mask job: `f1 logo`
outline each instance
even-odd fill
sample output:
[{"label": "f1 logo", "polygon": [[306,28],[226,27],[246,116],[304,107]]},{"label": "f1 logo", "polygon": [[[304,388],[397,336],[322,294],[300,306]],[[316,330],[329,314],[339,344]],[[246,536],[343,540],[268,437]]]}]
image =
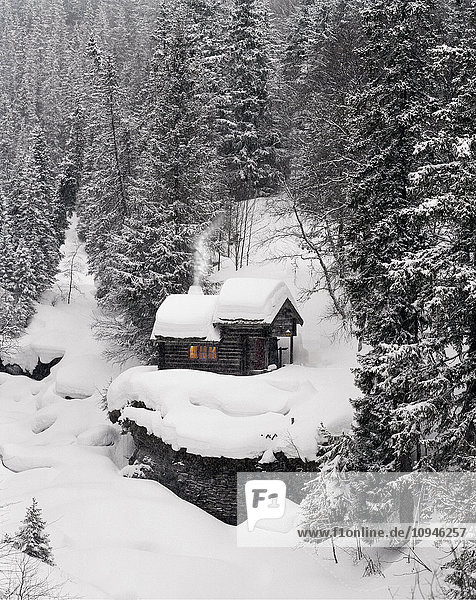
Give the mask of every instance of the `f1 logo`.
[{"label": "f1 logo", "polygon": [[252,480],[245,483],[245,493],[248,523],[248,527],[249,531],[253,531],[257,522],[262,519],[272,518],[275,519],[280,518],[284,515],[286,495],[286,483],[280,480]]}]

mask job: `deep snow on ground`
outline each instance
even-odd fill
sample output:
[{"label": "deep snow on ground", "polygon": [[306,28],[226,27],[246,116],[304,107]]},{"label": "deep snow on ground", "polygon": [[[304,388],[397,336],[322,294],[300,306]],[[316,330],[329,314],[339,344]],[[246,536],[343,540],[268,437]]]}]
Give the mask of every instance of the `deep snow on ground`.
[{"label": "deep snow on ground", "polygon": [[[55,580],[64,581],[64,589],[72,598],[129,600],[147,598],[408,598],[415,583],[413,561],[382,562],[387,577],[361,577],[366,563],[353,564],[352,555],[338,549],[339,564],[334,565],[330,549],[322,549],[317,557],[309,549],[263,548],[238,548],[234,527],[223,524],[155,482],[121,477],[121,469],[133,451],[129,443],[108,420],[99,405],[104,389],[119,370],[101,359],[102,344],[93,338],[89,326],[98,310],[94,298],[94,283],[86,271],[85,254],[80,247],[77,256],[79,267],[71,304],[66,304],[68,258],[77,246],[74,230],[70,230],[65,250],[64,273],[58,276],[58,286],[45,295],[23,340],[15,361],[30,369],[39,357],[45,362],[60,355],[65,357],[41,383],[22,376],[0,375],[0,533],[14,533],[35,496],[47,522],[57,566],[53,570]],[[349,368],[355,358],[351,344],[331,344],[330,330],[317,323],[321,298],[303,305],[306,322],[303,339],[315,368],[307,373],[318,393],[331,404],[341,388],[334,383],[346,377],[351,382]],[[269,263],[242,269],[247,276],[285,277],[289,285],[294,285],[293,265]],[[285,368],[273,376],[285,382],[287,377]],[[219,277],[234,275],[228,267]],[[263,530],[262,535],[279,535]],[[318,339],[315,350],[309,345]],[[384,560],[398,556],[385,554]],[[306,276],[298,273],[298,279],[305,280]],[[431,574],[421,577],[431,580]]]},{"label": "deep snow on ground", "polygon": [[[326,441],[322,426],[336,434],[349,427],[349,412],[346,394],[351,394],[347,379],[339,380],[334,369],[316,369],[289,364],[282,369],[250,377],[244,377],[189,370],[158,370],[154,367],[136,367],[127,370],[113,381],[107,395],[109,410],[121,410],[121,417],[135,422],[176,449],[184,448],[190,453],[208,456],[239,458],[255,458],[267,453],[268,463],[278,451],[294,458],[300,457],[304,460],[315,460],[317,444]],[[146,408],[129,406],[134,400],[144,403]],[[331,387],[336,392],[332,398],[326,391]]]}]

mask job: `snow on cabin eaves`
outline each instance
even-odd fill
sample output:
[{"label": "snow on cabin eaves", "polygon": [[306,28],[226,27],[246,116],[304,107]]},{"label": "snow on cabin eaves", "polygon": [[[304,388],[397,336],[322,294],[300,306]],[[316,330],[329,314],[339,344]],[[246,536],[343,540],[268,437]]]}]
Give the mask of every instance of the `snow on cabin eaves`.
[{"label": "snow on cabin eaves", "polygon": [[295,301],[287,285],[282,280],[249,278],[233,278],[225,281],[219,295],[213,318],[214,324],[237,322],[243,322],[271,324],[286,301],[289,300],[298,313]]},{"label": "snow on cabin eaves", "polygon": [[186,338],[200,338],[212,340],[220,340],[220,335],[213,325],[213,316],[218,296],[214,295],[206,295],[172,294],[165,299],[157,311],[151,339],[159,337]]}]

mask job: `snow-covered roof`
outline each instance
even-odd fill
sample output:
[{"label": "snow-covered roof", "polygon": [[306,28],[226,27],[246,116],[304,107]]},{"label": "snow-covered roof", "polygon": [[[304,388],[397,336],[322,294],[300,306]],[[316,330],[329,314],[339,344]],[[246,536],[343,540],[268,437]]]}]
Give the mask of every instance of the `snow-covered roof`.
[{"label": "snow-covered roof", "polygon": [[242,323],[271,324],[287,299],[297,311],[296,304],[286,284],[282,280],[249,278],[234,278],[225,281],[219,295],[205,295],[198,293],[196,287],[191,288],[191,294],[175,294],[168,296],[157,310],[156,317],[151,339],[159,337],[170,338],[202,338],[210,340],[220,340],[220,335],[215,326],[220,324],[238,322]]},{"label": "snow-covered roof", "polygon": [[193,338],[204,338],[219,341],[220,337],[213,325],[213,316],[218,297],[214,295],[186,294],[172,294],[165,299],[157,311],[151,339],[158,337]]},{"label": "snow-covered roof", "polygon": [[219,295],[213,319],[215,323],[224,323],[232,321],[244,321],[271,324],[286,301],[289,300],[298,313],[297,306],[289,289],[283,281],[272,279],[242,278],[234,278],[226,280]]}]

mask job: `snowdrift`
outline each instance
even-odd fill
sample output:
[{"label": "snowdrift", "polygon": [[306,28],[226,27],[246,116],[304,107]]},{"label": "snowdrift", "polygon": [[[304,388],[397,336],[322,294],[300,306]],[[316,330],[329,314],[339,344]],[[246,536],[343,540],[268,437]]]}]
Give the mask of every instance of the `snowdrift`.
[{"label": "snowdrift", "polygon": [[[265,454],[272,459],[273,453],[281,452],[290,457],[314,460],[317,443],[324,440],[323,426],[332,431],[348,427],[351,419],[351,408],[341,384],[343,380],[352,394],[352,383],[336,369],[333,384],[338,388],[340,401],[332,401],[328,395],[329,373],[327,378],[316,369],[289,365],[282,370],[251,377],[243,377],[188,370],[159,370],[155,367],[134,367],[119,375],[108,388],[108,411],[120,411],[122,420],[127,419],[146,428],[147,432],[169,444],[176,450],[183,448],[190,453],[205,456],[236,458],[254,458]],[[141,403],[145,408],[131,405]]]}]

